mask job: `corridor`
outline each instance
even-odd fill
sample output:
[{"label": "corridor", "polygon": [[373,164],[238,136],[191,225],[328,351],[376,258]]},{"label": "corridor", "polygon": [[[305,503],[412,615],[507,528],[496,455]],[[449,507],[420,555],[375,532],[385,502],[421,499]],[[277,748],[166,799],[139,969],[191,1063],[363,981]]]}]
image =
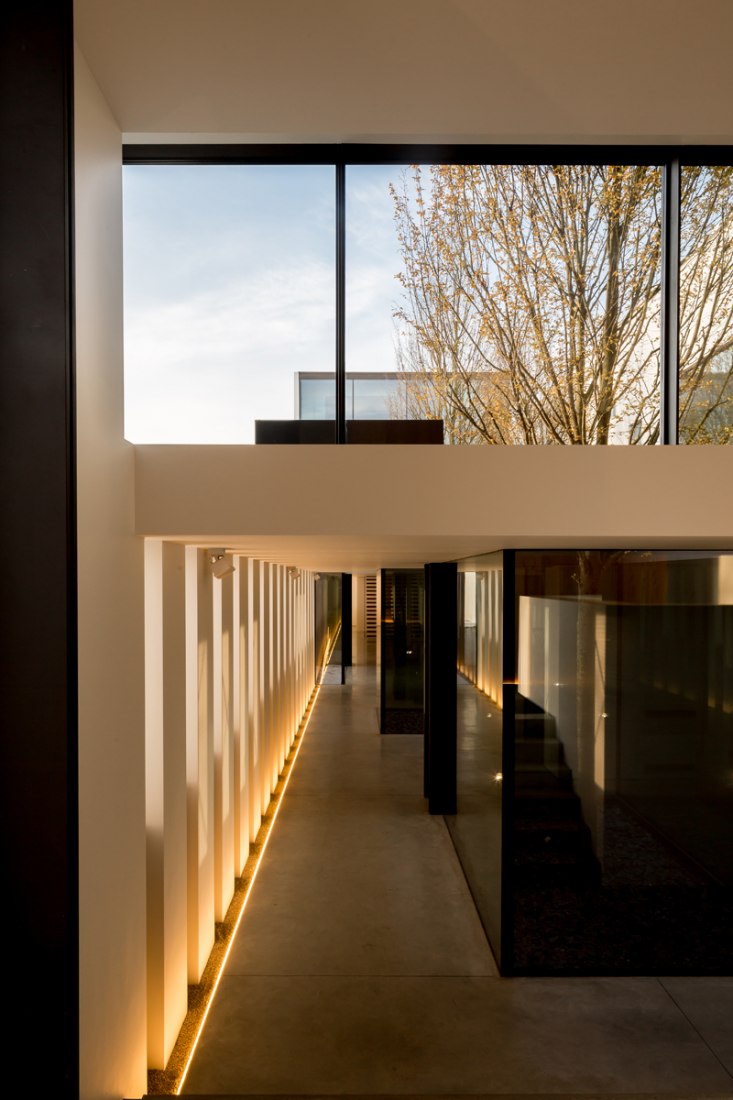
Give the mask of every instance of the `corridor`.
[{"label": "corridor", "polygon": [[428,816],[422,794],[422,739],[415,735],[379,736],[374,670],[356,667],[343,687],[329,669],[313,713],[258,876],[182,1092],[189,1096],[361,1096],[477,1097],[482,1096],[733,1097],[733,979],[681,978],[500,979],[443,818]]}]

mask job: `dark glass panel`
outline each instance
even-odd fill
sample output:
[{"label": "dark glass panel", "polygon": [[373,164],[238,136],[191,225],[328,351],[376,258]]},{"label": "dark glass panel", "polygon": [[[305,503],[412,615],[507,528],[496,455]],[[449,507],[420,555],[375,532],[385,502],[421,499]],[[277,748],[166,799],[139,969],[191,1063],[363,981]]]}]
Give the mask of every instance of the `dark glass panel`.
[{"label": "dark glass panel", "polygon": [[341,598],[342,574],[318,574],[314,583],[314,650],[316,677],[316,683],[321,681],[331,657],[338,638],[341,621]]},{"label": "dark glass panel", "polygon": [[733,647],[733,556],[676,552],[567,551],[516,553],[516,677],[512,753],[511,865],[506,876],[514,941],[513,971],[517,973],[729,973],[733,960]]},{"label": "dark glass panel", "polygon": [[495,553],[477,559],[458,574],[458,662],[460,672],[457,697],[457,813],[446,818],[451,836],[496,958],[500,960],[502,949],[501,907],[502,781],[502,685],[503,622],[503,554]]}]

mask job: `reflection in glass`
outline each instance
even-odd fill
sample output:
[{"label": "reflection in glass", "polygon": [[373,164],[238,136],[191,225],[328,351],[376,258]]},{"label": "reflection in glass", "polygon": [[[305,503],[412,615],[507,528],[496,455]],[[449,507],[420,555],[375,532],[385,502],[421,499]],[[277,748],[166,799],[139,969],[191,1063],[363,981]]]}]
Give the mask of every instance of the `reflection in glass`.
[{"label": "reflection in glass", "polygon": [[733,617],[730,556],[688,553],[579,551],[573,552],[516,552],[516,686],[512,697],[514,770],[510,821],[512,858],[503,882],[510,895],[514,973],[729,973],[733,958]]},{"label": "reflection in glass", "polygon": [[335,645],[339,643],[341,622],[341,608],[342,574],[317,574],[314,583],[314,638],[315,676],[317,684],[321,682]]},{"label": "reflection in glass", "polygon": [[733,443],[733,169],[729,166],[696,166],[683,168],[681,178],[680,305],[680,370],[679,423],[680,442],[724,444]]}]

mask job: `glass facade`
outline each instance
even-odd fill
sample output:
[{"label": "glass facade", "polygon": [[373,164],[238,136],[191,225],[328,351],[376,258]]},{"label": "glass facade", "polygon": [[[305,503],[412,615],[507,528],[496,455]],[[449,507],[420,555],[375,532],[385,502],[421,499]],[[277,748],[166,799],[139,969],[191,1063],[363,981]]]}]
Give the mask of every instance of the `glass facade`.
[{"label": "glass facade", "polygon": [[[394,418],[400,409],[400,395],[403,389],[403,381],[399,374],[386,372],[365,374],[356,374],[347,372],[345,382],[346,419],[385,420]],[[303,420],[322,419],[333,419],[335,415],[335,391],[333,374],[299,372],[296,377],[296,417]]]},{"label": "glass facade", "polygon": [[[725,974],[733,962],[733,555],[693,551],[506,551],[503,556],[504,622],[500,622],[481,593],[487,581],[463,580],[464,592],[475,590],[475,624],[462,612],[465,691],[479,692],[478,677],[484,675],[482,720],[459,718],[458,812],[450,830],[504,974]],[[494,704],[486,679],[487,653],[504,645],[502,764],[490,729]]]},{"label": "glass facade", "polygon": [[[369,374],[382,375],[398,371],[401,367],[399,311],[402,297],[398,276],[401,266],[399,244],[394,218],[394,204],[391,191],[405,170],[401,165],[347,164],[345,168],[345,359],[347,378],[358,374],[360,395],[366,395],[369,387],[364,384]],[[353,406],[346,414],[347,418],[372,418],[372,412],[361,413]],[[395,417],[388,402],[386,408],[377,417]],[[379,386],[377,391],[380,402],[385,388]],[[390,386],[389,397],[393,397],[397,386]]]}]

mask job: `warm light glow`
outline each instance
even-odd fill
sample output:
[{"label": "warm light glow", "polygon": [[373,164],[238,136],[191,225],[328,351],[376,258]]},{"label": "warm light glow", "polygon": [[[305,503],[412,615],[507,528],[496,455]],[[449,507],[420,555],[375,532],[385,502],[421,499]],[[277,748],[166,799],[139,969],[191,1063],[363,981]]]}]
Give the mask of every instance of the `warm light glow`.
[{"label": "warm light glow", "polygon": [[342,625],[340,621],[339,623],[333,637],[327,645],[321,671],[321,677],[319,681],[319,687],[322,682],[328,667],[340,633]]},{"label": "warm light glow", "polygon": [[496,772],[493,777],[494,781],[495,782],[499,783],[503,781],[503,773],[501,772]]},{"label": "warm light glow", "polygon": [[297,745],[291,759],[287,765],[287,774],[284,779],[282,788],[277,797],[272,815],[268,821],[264,821],[260,831],[266,830],[260,851],[245,892],[241,907],[222,958],[207,1004],[200,1021],[177,1086],[174,1095],[180,1095],[204,1026],[217,991],[229,955],[265,854],[266,849],[299,753],[322,685],[317,684],[307,710],[303,727],[297,740]]}]

